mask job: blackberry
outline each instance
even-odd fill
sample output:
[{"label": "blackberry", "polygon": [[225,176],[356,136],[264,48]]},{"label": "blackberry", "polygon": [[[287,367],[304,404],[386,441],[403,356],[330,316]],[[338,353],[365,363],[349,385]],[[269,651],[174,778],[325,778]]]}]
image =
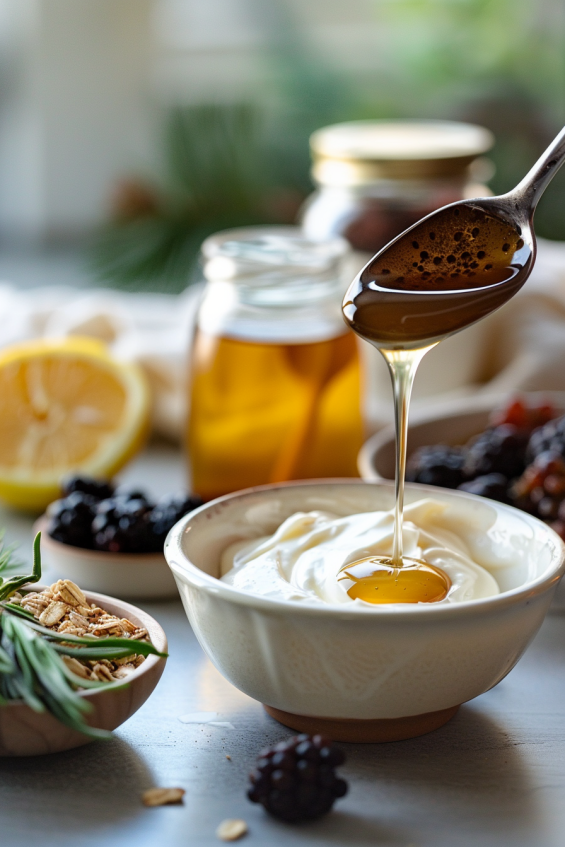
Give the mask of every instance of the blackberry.
[{"label": "blackberry", "polygon": [[486,430],[471,441],[468,445],[464,468],[467,478],[473,479],[480,476],[494,473],[501,474],[508,479],[516,478],[522,474],[526,464],[525,455],[528,442],[528,433],[511,424],[503,424]]},{"label": "blackberry", "polygon": [[149,504],[150,500],[142,490],[135,488],[131,488],[127,486],[119,486],[115,491],[113,497],[122,501],[140,500]]},{"label": "blackberry", "polygon": [[526,454],[526,458],[529,463],[535,460],[538,455],[547,451],[551,451],[556,452],[565,458],[565,415],[550,421],[533,432],[528,443]]},{"label": "blackberry", "polygon": [[[154,505],[140,489],[121,487],[116,490],[109,484],[83,477],[74,477],[66,482],[66,489],[74,489],[66,497],[51,504],[48,510],[49,522],[47,531],[53,538],[66,544],[114,553],[146,553],[161,552],[166,536],[172,527],[180,518],[204,502],[198,495],[177,494],[167,496]],[[99,497],[105,492],[111,492],[111,496]]]},{"label": "blackberry", "polygon": [[547,522],[551,522],[564,517],[562,505],[565,500],[565,460],[559,452],[549,450],[539,454],[527,468],[519,479],[515,481],[510,490],[510,494],[514,505],[538,517]]},{"label": "blackberry", "polygon": [[246,795],[253,802],[262,804],[269,814],[287,822],[301,822],[316,819],[329,812],[335,800],[347,793],[347,783],[336,775],[335,768],[345,761],[344,753],[329,740],[319,735],[313,736],[302,734],[260,752],[254,771],[250,774],[251,787]]},{"label": "blackberry", "polygon": [[52,538],[63,543],[88,549],[93,547],[93,538],[91,526],[97,507],[97,500],[90,494],[77,490],[71,493],[66,497],[53,502],[48,508],[47,513],[48,520],[47,531]]},{"label": "blackberry", "polygon": [[92,530],[94,537],[94,547],[99,550],[115,553],[125,552],[130,553],[155,552],[160,549],[155,543],[149,516],[152,506],[144,499],[126,499],[122,497],[115,497],[104,500],[98,504],[97,513],[92,522]]},{"label": "blackberry", "polygon": [[62,490],[65,497],[74,492],[82,492],[90,495],[99,501],[112,496],[114,492],[114,487],[109,481],[103,480],[99,480],[85,476],[72,476],[63,481]]},{"label": "blackberry", "polygon": [[463,483],[457,489],[492,499],[500,502],[510,504],[510,499],[508,492],[508,479],[500,473],[493,473],[484,475]]},{"label": "blackberry", "polygon": [[204,503],[200,495],[192,494],[188,495],[182,494],[173,495],[161,498],[153,510],[150,518],[153,532],[162,548],[162,546],[170,530],[183,516]]},{"label": "blackberry", "polygon": [[408,481],[454,489],[458,487],[466,478],[463,470],[465,462],[465,448],[443,445],[421,447],[412,454],[408,460],[406,470],[406,480]]}]

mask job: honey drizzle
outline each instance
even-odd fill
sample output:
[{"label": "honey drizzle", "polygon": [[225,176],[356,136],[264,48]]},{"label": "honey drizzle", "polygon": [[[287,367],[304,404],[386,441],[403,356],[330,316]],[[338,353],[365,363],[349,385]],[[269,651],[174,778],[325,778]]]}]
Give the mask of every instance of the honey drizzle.
[{"label": "honey drizzle", "polygon": [[352,583],[347,592],[351,598],[373,603],[438,602],[448,596],[452,581],[442,570],[415,559],[404,558],[402,533],[409,402],[415,374],[424,355],[444,338],[485,317],[513,296],[526,278],[519,272],[533,260],[532,253],[519,232],[508,224],[471,206],[447,207],[436,215],[432,224],[425,221],[380,253],[361,273],[347,292],[343,308],[345,319],[358,335],[373,344],[385,358],[391,375],[394,396],[396,443],[394,534],[392,556],[365,557],[343,567],[338,581],[348,580]]}]

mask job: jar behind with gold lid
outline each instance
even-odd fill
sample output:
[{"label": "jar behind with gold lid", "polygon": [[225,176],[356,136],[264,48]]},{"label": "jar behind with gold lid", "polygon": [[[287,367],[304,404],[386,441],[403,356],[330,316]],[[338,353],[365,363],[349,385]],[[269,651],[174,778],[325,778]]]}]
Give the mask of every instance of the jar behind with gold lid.
[{"label": "jar behind with gold lid", "polygon": [[[302,209],[302,226],[306,238],[344,237],[353,249],[349,261],[349,275],[352,279],[374,254],[400,233],[429,213],[450,202],[492,193],[481,181],[493,174],[490,162],[481,158],[495,142],[489,130],[475,125],[445,121],[357,121],[324,127],[311,136],[312,174],[316,189]],[[426,398],[436,395],[453,396],[480,379],[484,368],[485,346],[490,324],[487,320],[444,342],[427,355],[420,368],[414,394],[415,408]],[[369,349],[364,358],[366,390],[365,411],[369,429],[376,429],[391,421],[390,383],[387,365]]]},{"label": "jar behind with gold lid", "polygon": [[310,141],[313,161],[312,176],[317,188],[303,209],[303,228],[306,235],[313,238],[345,237],[356,251],[372,255],[401,232],[423,217],[441,206],[464,198],[488,194],[489,190],[476,179],[488,177],[488,163],[477,159],[493,145],[495,139],[488,130],[474,125],[447,121],[356,121],[322,128],[313,134]]},{"label": "jar behind with gold lid", "polygon": [[199,311],[191,363],[190,409],[187,438],[194,489],[207,499],[248,486],[293,479],[357,475],[356,460],[363,438],[359,357],[356,339],[343,323],[340,306],[346,283],[341,272],[348,245],[340,238],[322,242],[305,239],[299,229],[287,227],[257,227],[231,230],[214,235],[204,242],[202,250],[207,284]]}]

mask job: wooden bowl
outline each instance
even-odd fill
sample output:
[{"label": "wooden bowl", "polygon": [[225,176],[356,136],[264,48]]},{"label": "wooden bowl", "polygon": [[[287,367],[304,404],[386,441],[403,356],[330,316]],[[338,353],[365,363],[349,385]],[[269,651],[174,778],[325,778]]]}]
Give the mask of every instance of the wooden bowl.
[{"label": "wooden bowl", "polygon": [[110,553],[82,548],[62,543],[52,538],[47,532],[47,519],[45,515],[35,523],[34,532],[42,531],[41,549],[45,562],[57,572],[72,580],[83,589],[97,591],[120,597],[126,597],[131,599],[160,600],[178,597],[178,591],[173,577],[162,552],[133,554],[123,553]]},{"label": "wooden bowl", "polygon": [[[12,702],[0,707],[0,756],[28,756],[65,751],[88,743],[93,740],[88,736],[65,726],[48,713],[36,713],[23,702]],[[104,689],[80,692],[80,696],[89,701],[93,708],[85,720],[92,726],[107,730],[114,730],[132,716],[148,698],[156,686],[163,672],[166,659],[151,655],[128,676],[126,686],[120,680],[120,688],[110,685]],[[105,610],[120,617],[124,617],[147,630],[151,641],[159,652],[167,652],[167,639],[165,633],[157,621],[144,611],[120,600],[97,593],[85,592],[88,602],[93,602]],[[35,590],[41,590],[47,586],[29,586]]]}]

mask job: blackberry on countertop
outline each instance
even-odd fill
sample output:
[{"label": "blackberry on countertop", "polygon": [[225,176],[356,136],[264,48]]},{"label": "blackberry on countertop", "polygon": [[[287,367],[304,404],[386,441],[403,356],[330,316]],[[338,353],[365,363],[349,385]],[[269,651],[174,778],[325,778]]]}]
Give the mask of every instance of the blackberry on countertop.
[{"label": "blackberry on countertop", "polygon": [[96,513],[97,503],[96,499],[89,494],[79,490],[75,490],[66,497],[51,503],[47,510],[48,522],[48,533],[54,539],[70,545],[85,548],[93,548],[93,539],[91,529],[92,522]]},{"label": "blackberry on countertop", "polygon": [[470,479],[493,473],[501,474],[508,479],[516,478],[522,474],[526,465],[525,456],[528,439],[528,432],[510,424],[504,424],[486,430],[471,441],[467,448],[464,470],[466,477]]},{"label": "blackberry on countertop", "polygon": [[458,487],[466,478],[463,470],[465,462],[465,448],[443,445],[425,446],[418,449],[408,458],[406,470],[406,480],[408,481],[454,489]]},{"label": "blackberry on countertop", "polygon": [[336,775],[335,769],[345,761],[344,753],[328,739],[319,735],[313,736],[302,734],[263,750],[259,755],[255,769],[250,775],[251,786],[246,796],[253,802],[259,803],[273,816],[287,822],[298,823],[318,818],[330,811],[336,799],[345,795],[347,791],[347,783]]},{"label": "blackberry on countertop", "polygon": [[464,491],[489,498],[509,505],[511,501],[508,492],[509,483],[507,478],[501,474],[497,473],[492,473],[477,477],[473,480],[465,482],[458,486],[458,490]]},{"label": "blackberry on countertop", "polygon": [[65,497],[74,492],[82,492],[90,495],[96,499],[101,500],[112,496],[114,492],[114,487],[110,482],[85,476],[72,476],[63,481],[62,488],[62,492]]},{"label": "blackberry on countertop", "polygon": [[565,458],[565,415],[550,421],[537,429],[532,433],[527,447],[526,456],[528,463],[532,462],[538,455],[547,451],[552,451],[558,453]]}]

